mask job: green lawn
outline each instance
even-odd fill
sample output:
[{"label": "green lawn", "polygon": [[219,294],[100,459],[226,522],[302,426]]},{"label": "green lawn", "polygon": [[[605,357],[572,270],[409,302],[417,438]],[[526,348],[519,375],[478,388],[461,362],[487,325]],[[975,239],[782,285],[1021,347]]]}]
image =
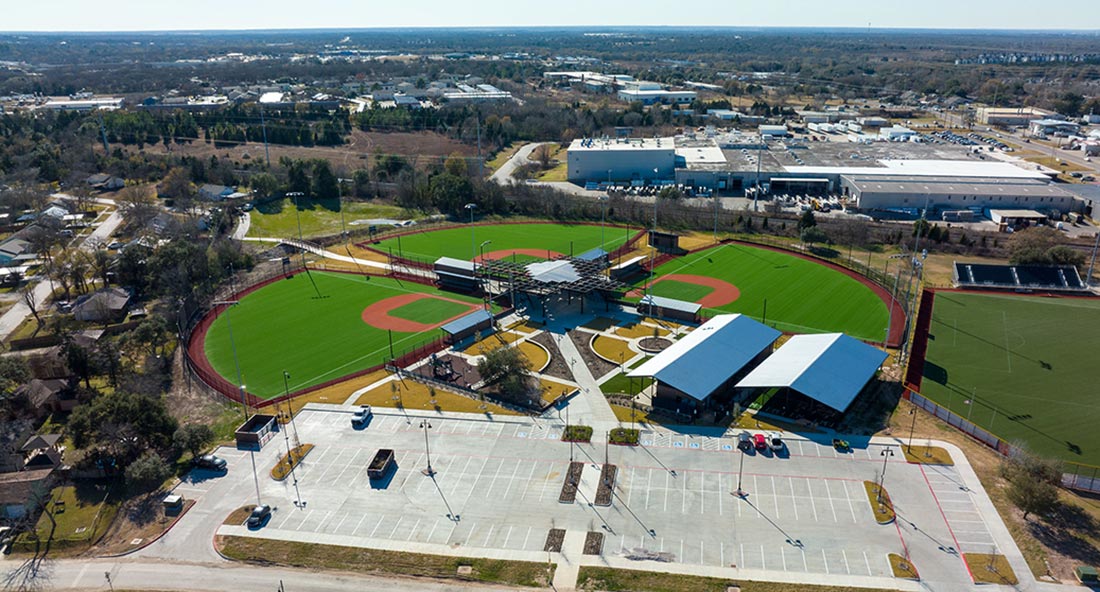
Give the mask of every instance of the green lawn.
[{"label": "green lawn", "polygon": [[650,293],[656,296],[671,298],[691,302],[698,301],[713,292],[712,288],[695,284],[681,282],[673,280],[665,280],[655,284],[650,288]]},{"label": "green lawn", "polygon": [[[356,220],[379,219],[407,219],[412,217],[411,213],[397,206],[343,200],[342,202],[331,200],[302,200],[299,204],[302,208],[300,212],[302,235],[307,238],[315,236],[333,235],[341,233],[341,206],[343,210],[344,223],[349,232],[366,226],[350,224]],[[282,199],[258,205],[250,214],[251,220],[248,236],[285,238],[298,236],[298,218],[294,204],[290,199]]]},{"label": "green lawn", "polygon": [[631,379],[624,373],[620,373],[600,385],[602,392],[606,394],[617,394],[636,395],[653,383],[652,378],[647,377],[635,378]]},{"label": "green lawn", "polygon": [[1095,403],[1096,337],[1100,332],[1100,300],[1039,298],[1035,297],[940,292],[936,294],[921,391],[924,395],[1008,441],[1022,440],[1036,453],[1077,462],[1100,465],[1100,432],[1095,427],[1100,419],[1100,408]]},{"label": "green lawn", "polygon": [[390,249],[407,257],[433,261],[442,255],[467,260],[478,255],[480,244],[485,241],[492,241],[483,248],[485,253],[501,250],[520,249],[533,249],[546,250],[558,253],[579,255],[604,244],[605,250],[611,251],[623,244],[638,231],[608,226],[602,230],[599,225],[569,225],[547,223],[509,224],[474,226],[472,234],[469,226],[455,227],[410,235],[384,240],[372,246],[383,251]]},{"label": "green lawn", "polygon": [[[853,278],[813,261],[782,253],[738,244],[728,244],[674,259],[657,268],[656,276],[678,273],[707,276],[725,280],[740,289],[740,297],[734,302],[715,309],[708,309],[709,313],[743,313],[759,320],[763,317],[766,302],[766,322],[778,329],[797,333],[844,332],[856,338],[882,341],[888,323],[887,306],[871,289]],[[656,283],[655,294],[662,295],[666,282]]]},{"label": "green lawn", "polygon": [[[49,504],[56,526],[53,535],[55,542],[62,545],[81,543],[88,543],[102,534],[113,519],[119,505],[119,501],[107,495],[107,485],[84,480],[78,487],[69,485],[56,487],[48,494]],[[52,525],[45,511],[40,517],[36,526],[39,537],[44,540],[49,536]],[[25,533],[19,540],[26,544],[26,549],[33,549],[32,537]]]},{"label": "green lawn", "polygon": [[431,298],[418,300],[391,311],[391,316],[428,324],[436,324],[470,311],[469,307],[456,302]]},{"label": "green lawn", "polygon": [[[307,274],[299,274],[288,280],[280,280],[246,296],[226,314],[222,313],[209,329],[204,345],[206,355],[217,372],[236,385],[236,370],[229,334],[231,325],[244,383],[248,391],[262,398],[271,398],[284,394],[283,371],[290,372],[289,386],[292,391],[340,377],[381,363],[388,355],[388,332],[374,328],[361,321],[361,313],[366,306],[389,297],[411,292],[417,293],[444,294],[431,288],[408,282],[399,283],[388,278],[372,277],[368,280],[356,275],[315,272],[311,274],[323,298],[318,298]],[[397,354],[439,334],[433,331],[425,334],[393,332],[393,345]],[[479,304],[480,300],[447,293],[445,297]]]}]

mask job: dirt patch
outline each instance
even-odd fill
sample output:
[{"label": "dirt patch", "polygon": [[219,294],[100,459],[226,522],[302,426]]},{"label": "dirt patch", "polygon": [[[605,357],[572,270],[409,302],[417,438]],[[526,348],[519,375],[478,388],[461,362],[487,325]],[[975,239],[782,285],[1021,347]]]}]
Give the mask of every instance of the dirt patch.
[{"label": "dirt patch", "polygon": [[583,552],[584,555],[601,555],[603,547],[604,539],[603,533],[592,531],[587,533],[584,545]]},{"label": "dirt patch", "polygon": [[551,358],[549,363],[541,373],[551,377],[572,381],[573,376],[568,364],[564,360],[563,356],[551,337],[546,333],[542,333],[529,340],[543,346],[549,351]]},{"label": "dirt patch", "polygon": [[544,551],[549,552],[561,552],[563,542],[566,530],[562,529],[550,529],[544,547]]},{"label": "dirt patch", "polygon": [[664,338],[657,338],[649,337],[641,340],[638,344],[639,348],[647,352],[656,353],[663,351],[673,344],[671,340]]},{"label": "dirt patch", "polygon": [[573,461],[571,464],[563,480],[562,488],[559,497],[559,503],[574,503],[577,494],[577,490],[584,467],[584,463]]},{"label": "dirt patch", "polygon": [[616,364],[611,363],[597,355],[590,347],[591,340],[595,334],[585,331],[580,331],[575,329],[568,333],[569,337],[579,351],[584,362],[591,372],[594,377],[598,378],[618,368]]},{"label": "dirt patch", "polygon": [[[427,294],[403,294],[385,299],[370,305],[364,309],[361,315],[362,321],[372,327],[382,330],[390,330],[408,333],[419,333],[433,330],[453,320],[477,310],[480,306],[458,300]],[[426,298],[433,298],[453,302],[467,306],[467,311],[438,323],[434,324],[427,324],[391,316],[390,312],[411,303]]]},{"label": "dirt patch", "polygon": [[500,260],[510,257],[514,254],[519,255],[524,255],[544,259],[554,259],[564,257],[564,254],[554,251],[524,248],[518,249],[508,249],[492,251],[478,256],[474,258],[474,262],[478,262],[492,260]]},{"label": "dirt patch", "polygon": [[611,506],[613,495],[617,473],[617,466],[608,464],[603,465],[595,499],[595,505],[600,506]]}]

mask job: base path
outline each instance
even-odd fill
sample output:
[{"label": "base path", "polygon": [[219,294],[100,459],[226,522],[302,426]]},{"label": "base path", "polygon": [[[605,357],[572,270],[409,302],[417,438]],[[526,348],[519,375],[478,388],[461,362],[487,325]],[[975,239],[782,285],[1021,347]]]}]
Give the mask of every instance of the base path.
[{"label": "base path", "polygon": [[[429,331],[442,326],[447,323],[477,310],[481,305],[429,294],[404,294],[388,298],[370,305],[363,310],[361,317],[364,322],[375,328],[410,333],[417,333]],[[467,306],[469,310],[434,324],[428,324],[392,316],[390,312],[416,301],[428,298],[447,301]]]},{"label": "base path", "polygon": [[[712,292],[694,302],[706,308],[715,308],[735,302],[741,295],[739,288],[730,283],[713,277],[688,274],[668,274],[658,278],[651,283],[651,287],[665,280],[698,285],[712,288]],[[632,290],[627,296],[639,297],[643,295],[643,290]]]},{"label": "base path", "polygon": [[474,258],[474,262],[479,262],[493,260],[501,260],[510,257],[514,254],[535,257],[545,259],[564,257],[564,254],[553,251],[537,249],[523,248],[517,249],[508,249],[492,251],[483,255]]}]

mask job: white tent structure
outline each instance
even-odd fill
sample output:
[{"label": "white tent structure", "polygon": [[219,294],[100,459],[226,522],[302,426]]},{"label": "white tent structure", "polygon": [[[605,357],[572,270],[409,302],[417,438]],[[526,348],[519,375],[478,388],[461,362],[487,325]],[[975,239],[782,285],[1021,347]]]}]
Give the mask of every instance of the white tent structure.
[{"label": "white tent structure", "polygon": [[831,408],[843,413],[871,379],[888,356],[886,352],[841,333],[802,335],[794,336],[737,384],[737,388],[789,388]]}]

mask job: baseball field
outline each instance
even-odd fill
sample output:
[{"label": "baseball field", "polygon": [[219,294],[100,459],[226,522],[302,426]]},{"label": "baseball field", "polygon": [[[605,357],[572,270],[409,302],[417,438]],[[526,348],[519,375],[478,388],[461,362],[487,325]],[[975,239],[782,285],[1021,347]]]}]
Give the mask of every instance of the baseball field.
[{"label": "baseball field", "polygon": [[[373,248],[408,258],[429,261],[445,256],[467,260],[485,255],[488,259],[510,257],[515,250],[520,259],[529,261],[572,254],[577,255],[602,246],[606,252],[618,248],[636,234],[638,230],[607,226],[580,224],[528,223],[524,224],[507,224],[462,226],[416,233],[368,244]],[[481,243],[491,241],[482,248]]]},{"label": "baseball field", "polygon": [[[649,285],[651,294],[702,304],[708,313],[743,313],[759,320],[766,317],[766,322],[780,330],[799,333],[820,332],[843,332],[863,340],[882,341],[888,324],[887,304],[871,288],[846,274],[811,260],[780,252],[739,244],[727,244],[677,258],[657,267]],[[636,299],[642,295],[644,282],[638,284],[630,295]]]},{"label": "baseball field", "polygon": [[480,300],[434,289],[423,285],[386,278],[334,273],[311,272],[316,291],[307,274],[297,274],[292,279],[276,281],[241,298],[238,304],[221,313],[208,329],[203,346],[207,360],[217,373],[233,384],[238,383],[233,353],[234,343],[244,383],[249,391],[265,400],[284,394],[283,371],[290,373],[289,387],[291,392],[328,381],[382,363],[389,353],[389,331],[397,354],[439,335],[438,327],[446,322],[475,310],[482,304]]},{"label": "baseball field", "polygon": [[1095,403],[1095,375],[1097,354],[1092,344],[1100,331],[1100,300],[947,292],[936,292],[921,390],[924,395],[1009,442],[1024,441],[1033,452],[1076,462],[1100,465],[1100,431],[1096,430],[1100,409]]}]

